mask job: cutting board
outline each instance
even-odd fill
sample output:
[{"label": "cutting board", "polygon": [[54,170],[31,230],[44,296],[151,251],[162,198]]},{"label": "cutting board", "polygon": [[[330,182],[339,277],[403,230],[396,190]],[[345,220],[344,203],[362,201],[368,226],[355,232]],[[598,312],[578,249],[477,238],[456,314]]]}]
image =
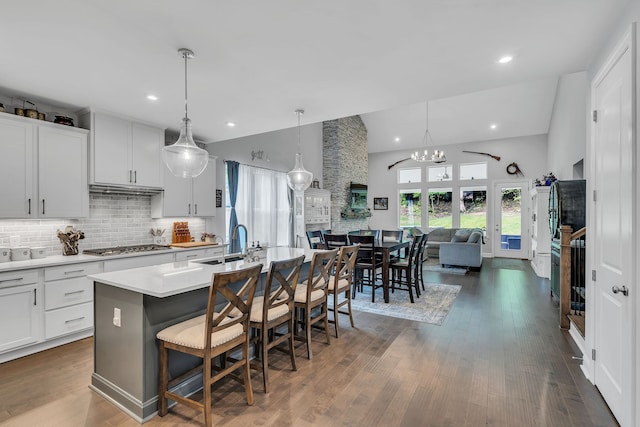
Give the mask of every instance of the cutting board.
[{"label": "cutting board", "polygon": [[215,246],[219,245],[218,243],[204,242],[184,242],[182,243],[173,243],[169,246],[173,247],[184,248],[189,248],[207,246]]}]

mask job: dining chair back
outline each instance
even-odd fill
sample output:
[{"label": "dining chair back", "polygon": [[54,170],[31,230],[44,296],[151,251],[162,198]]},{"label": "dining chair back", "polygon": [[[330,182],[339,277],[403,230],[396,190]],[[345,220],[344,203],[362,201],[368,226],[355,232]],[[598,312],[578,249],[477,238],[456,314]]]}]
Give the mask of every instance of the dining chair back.
[{"label": "dining chair back", "polygon": [[325,234],[324,237],[325,244],[327,245],[327,249],[333,249],[348,245],[348,238],[347,234]]},{"label": "dining chair back", "polygon": [[382,282],[382,255],[375,249],[376,243],[373,233],[368,235],[355,235],[349,236],[349,241],[351,245],[359,244],[360,246],[357,255],[354,274],[353,292],[352,296],[355,297],[358,290],[362,293],[364,285],[371,286],[371,296],[372,302],[375,302],[375,290],[383,287]]},{"label": "dining chair back", "polygon": [[[211,398],[212,384],[242,368],[244,378],[234,375],[230,376],[244,384],[247,403],[252,406],[254,401],[249,366],[249,318],[258,280],[263,264],[256,264],[249,268],[228,272],[214,273],[209,290],[206,314],[184,321],[164,329],[156,334],[159,344],[159,380],[158,413],[161,417],[168,413],[168,399],[204,412],[205,426],[212,427]],[[170,379],[169,358],[169,350],[189,354],[203,360],[201,366],[184,373],[175,374]],[[202,374],[203,380],[202,402],[194,400],[170,390],[172,386],[193,376]],[[241,358],[232,360],[232,365],[227,365],[226,353],[240,347]],[[215,358],[222,355],[225,359],[218,367],[214,365]],[[220,312],[216,312],[215,307],[223,306]]]},{"label": "dining chair back", "polygon": [[390,266],[392,273],[391,289],[393,293],[397,289],[408,290],[411,303],[414,303],[413,291],[414,287],[416,291],[416,296],[419,296],[419,289],[417,288],[416,261],[422,237],[420,236],[415,236],[412,241],[408,256],[405,258],[400,258],[391,261]]},{"label": "dining chair back", "polygon": [[398,242],[402,241],[403,233],[403,229],[398,229],[400,230],[382,230],[381,234],[382,236],[382,242]]},{"label": "dining chair back", "polygon": [[311,231],[306,231],[306,234],[308,241],[310,249],[318,249],[320,244],[320,246],[323,246],[324,242],[323,237],[323,233],[319,230],[315,230]]}]

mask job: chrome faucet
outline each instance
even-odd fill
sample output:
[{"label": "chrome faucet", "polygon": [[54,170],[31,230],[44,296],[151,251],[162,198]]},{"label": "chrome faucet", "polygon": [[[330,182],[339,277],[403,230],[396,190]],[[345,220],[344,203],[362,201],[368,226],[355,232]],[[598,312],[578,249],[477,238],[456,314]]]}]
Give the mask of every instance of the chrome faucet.
[{"label": "chrome faucet", "polygon": [[243,227],[244,231],[244,245],[242,246],[242,250],[241,250],[243,255],[246,255],[248,247],[248,231],[245,225],[241,224],[237,224],[233,229],[231,238],[234,240],[238,238],[237,233],[238,235],[238,229]]}]

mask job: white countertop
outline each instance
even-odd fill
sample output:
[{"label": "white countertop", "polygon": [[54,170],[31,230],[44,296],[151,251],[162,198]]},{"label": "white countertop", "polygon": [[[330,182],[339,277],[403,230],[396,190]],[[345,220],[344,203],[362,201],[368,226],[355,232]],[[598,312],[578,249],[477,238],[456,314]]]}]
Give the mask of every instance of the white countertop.
[{"label": "white countertop", "polygon": [[243,260],[214,265],[200,263],[204,260],[178,262],[92,275],[87,277],[97,282],[155,297],[162,298],[210,286],[213,274],[217,272],[226,272],[235,271],[259,263],[263,264],[262,272],[266,272],[271,262],[281,260],[293,258],[305,254],[305,262],[310,261],[316,250],[297,248],[275,247],[266,249],[266,257],[257,262],[250,263]]},{"label": "white countertop", "polygon": [[53,266],[60,265],[66,265],[80,263],[105,261],[115,259],[128,258],[142,256],[146,256],[170,253],[174,253],[178,251],[189,251],[220,247],[220,245],[213,245],[209,246],[202,246],[190,248],[169,248],[165,250],[161,250],[105,256],[88,255],[82,254],[66,256],[60,255],[49,256],[41,259],[32,259],[21,261],[12,261],[0,263],[0,272],[20,270]]}]

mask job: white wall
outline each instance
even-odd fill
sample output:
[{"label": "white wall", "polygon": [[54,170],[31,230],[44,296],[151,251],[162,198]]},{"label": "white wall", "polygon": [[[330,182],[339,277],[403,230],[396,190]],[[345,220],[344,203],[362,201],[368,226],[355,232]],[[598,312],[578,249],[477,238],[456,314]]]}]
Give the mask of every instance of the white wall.
[{"label": "white wall", "polygon": [[[242,164],[285,172],[287,172],[293,168],[295,161],[295,155],[298,150],[298,127],[292,128],[208,144],[206,148],[213,155],[217,156],[217,189],[223,190],[223,207],[226,194],[224,193],[226,179],[224,161],[236,161]],[[301,126],[300,131],[301,144],[300,148],[305,168],[313,173],[314,179],[318,179],[322,189],[322,122]],[[207,230],[211,230],[215,235],[225,236],[225,209],[217,209],[218,216],[207,220]],[[264,152],[263,160],[251,160],[251,151],[260,151]],[[268,155],[269,161],[265,161]]]},{"label": "white wall", "polygon": [[574,179],[573,172],[573,164],[585,159],[586,153],[587,134],[586,129],[588,117],[588,112],[587,94],[588,90],[587,73],[584,71],[561,76],[558,83],[557,89],[548,136],[548,154],[547,161],[548,169],[560,180],[567,180]]},{"label": "white wall", "polygon": [[[477,185],[486,185],[489,199],[492,186],[494,181],[511,179],[516,178],[506,172],[507,165],[515,161],[527,179],[531,182],[547,173],[547,135],[537,135],[532,136],[443,146],[448,161],[442,165],[455,165],[456,170],[452,175],[453,179],[449,184],[455,189],[460,186],[457,176],[457,165],[461,163],[469,163],[486,161],[488,166],[488,180],[477,180]],[[372,216],[369,222],[370,227],[374,229],[398,229],[397,169],[405,167],[415,166],[419,164],[411,160],[401,163],[389,170],[388,166],[401,159],[409,157],[410,153],[405,151],[390,152],[369,154],[368,204],[372,207],[374,197],[389,197],[388,210],[372,210]],[[462,150],[485,152],[502,157],[499,162],[489,157],[475,154],[463,153]],[[417,185],[424,193],[427,189],[427,184],[424,182]],[[492,253],[491,245],[487,244],[484,249],[484,253]],[[493,219],[487,218],[487,224],[491,224]],[[493,209],[488,209],[489,216]],[[451,166],[448,171],[451,175]],[[463,185],[468,186],[468,181]]]}]

